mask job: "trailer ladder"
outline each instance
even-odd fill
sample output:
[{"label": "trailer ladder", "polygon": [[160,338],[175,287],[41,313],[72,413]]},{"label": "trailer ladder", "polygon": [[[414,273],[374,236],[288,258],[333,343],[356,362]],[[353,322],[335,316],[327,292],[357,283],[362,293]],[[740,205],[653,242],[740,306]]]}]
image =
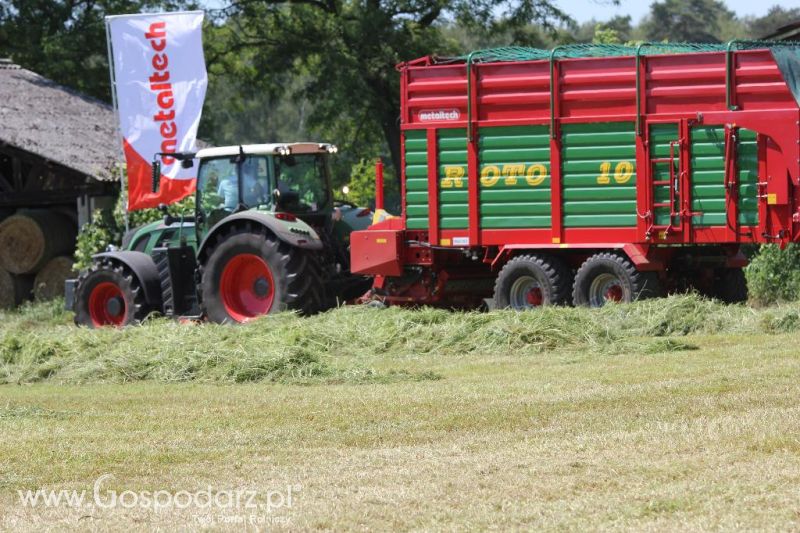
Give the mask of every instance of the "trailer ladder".
[{"label": "trailer ladder", "polygon": [[[680,150],[682,142],[680,139],[669,141],[669,157],[650,157],[648,170],[651,178],[657,177],[656,165],[663,164],[669,164],[669,179],[655,179],[651,181],[650,207],[648,211],[651,222],[646,233],[646,238],[650,239],[655,234],[661,234],[667,236],[674,231],[681,231],[682,219],[682,212],[675,207],[680,205],[680,175],[676,167],[676,151]],[[656,209],[669,209],[669,219],[667,224],[658,224]],[[657,188],[669,186],[669,201],[657,201]],[[677,217],[677,227],[675,221]]]}]

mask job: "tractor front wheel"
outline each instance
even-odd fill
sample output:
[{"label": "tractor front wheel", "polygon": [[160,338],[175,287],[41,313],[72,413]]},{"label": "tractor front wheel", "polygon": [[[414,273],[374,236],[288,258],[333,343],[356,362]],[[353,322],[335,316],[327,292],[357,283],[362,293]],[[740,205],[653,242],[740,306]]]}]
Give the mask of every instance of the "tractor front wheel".
[{"label": "tractor front wheel", "polygon": [[145,302],[141,283],[134,274],[122,266],[108,261],[103,261],[94,264],[79,277],[75,295],[75,315],[74,320],[76,324],[93,328],[108,326],[120,327],[138,322],[145,318],[150,310]]},{"label": "tractor front wheel", "polygon": [[312,258],[307,251],[292,247],[264,231],[240,228],[221,238],[211,251],[201,271],[202,308],[211,321],[219,323],[246,322],[262,315],[288,310],[297,310],[305,315],[320,311],[322,299],[320,293],[323,288]]}]

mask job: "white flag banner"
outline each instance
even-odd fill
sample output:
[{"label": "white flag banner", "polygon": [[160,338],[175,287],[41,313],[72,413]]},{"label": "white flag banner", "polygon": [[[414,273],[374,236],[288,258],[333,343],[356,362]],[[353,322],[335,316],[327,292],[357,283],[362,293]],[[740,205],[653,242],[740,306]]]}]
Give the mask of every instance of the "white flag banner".
[{"label": "white flag banner", "polygon": [[152,162],[155,153],[195,152],[196,137],[207,87],[207,78],[202,45],[203,11],[129,15],[106,17],[107,29],[110,35],[116,100],[127,167],[129,197],[127,209],[132,210],[172,203],[192,193],[195,189],[196,167],[186,169],[174,158],[167,155],[161,156],[162,178],[159,191],[154,193],[151,186]]}]

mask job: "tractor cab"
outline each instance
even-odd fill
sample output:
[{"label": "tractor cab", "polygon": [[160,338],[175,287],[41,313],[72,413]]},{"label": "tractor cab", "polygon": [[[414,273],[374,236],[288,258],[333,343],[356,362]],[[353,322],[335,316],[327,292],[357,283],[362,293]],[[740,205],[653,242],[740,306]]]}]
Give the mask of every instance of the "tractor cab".
[{"label": "tractor cab", "polygon": [[197,153],[196,157],[199,161],[197,188],[197,230],[199,240],[211,228],[229,215],[250,209],[289,214],[299,217],[312,226],[321,227],[327,225],[334,208],[331,190],[329,157],[337,148],[331,144],[295,143],[286,145],[276,144],[253,145],[205,149]]}]

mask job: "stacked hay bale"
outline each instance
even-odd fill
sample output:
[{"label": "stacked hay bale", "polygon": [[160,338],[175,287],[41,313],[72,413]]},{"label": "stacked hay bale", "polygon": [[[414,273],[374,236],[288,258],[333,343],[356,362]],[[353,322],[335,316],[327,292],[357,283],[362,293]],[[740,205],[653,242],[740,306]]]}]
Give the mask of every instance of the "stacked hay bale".
[{"label": "stacked hay bale", "polygon": [[64,281],[73,275],[72,266],[77,230],[75,220],[64,212],[43,209],[37,210],[22,209],[0,222],[0,307],[5,308],[13,307],[34,296],[40,300],[50,300],[63,294]]}]

